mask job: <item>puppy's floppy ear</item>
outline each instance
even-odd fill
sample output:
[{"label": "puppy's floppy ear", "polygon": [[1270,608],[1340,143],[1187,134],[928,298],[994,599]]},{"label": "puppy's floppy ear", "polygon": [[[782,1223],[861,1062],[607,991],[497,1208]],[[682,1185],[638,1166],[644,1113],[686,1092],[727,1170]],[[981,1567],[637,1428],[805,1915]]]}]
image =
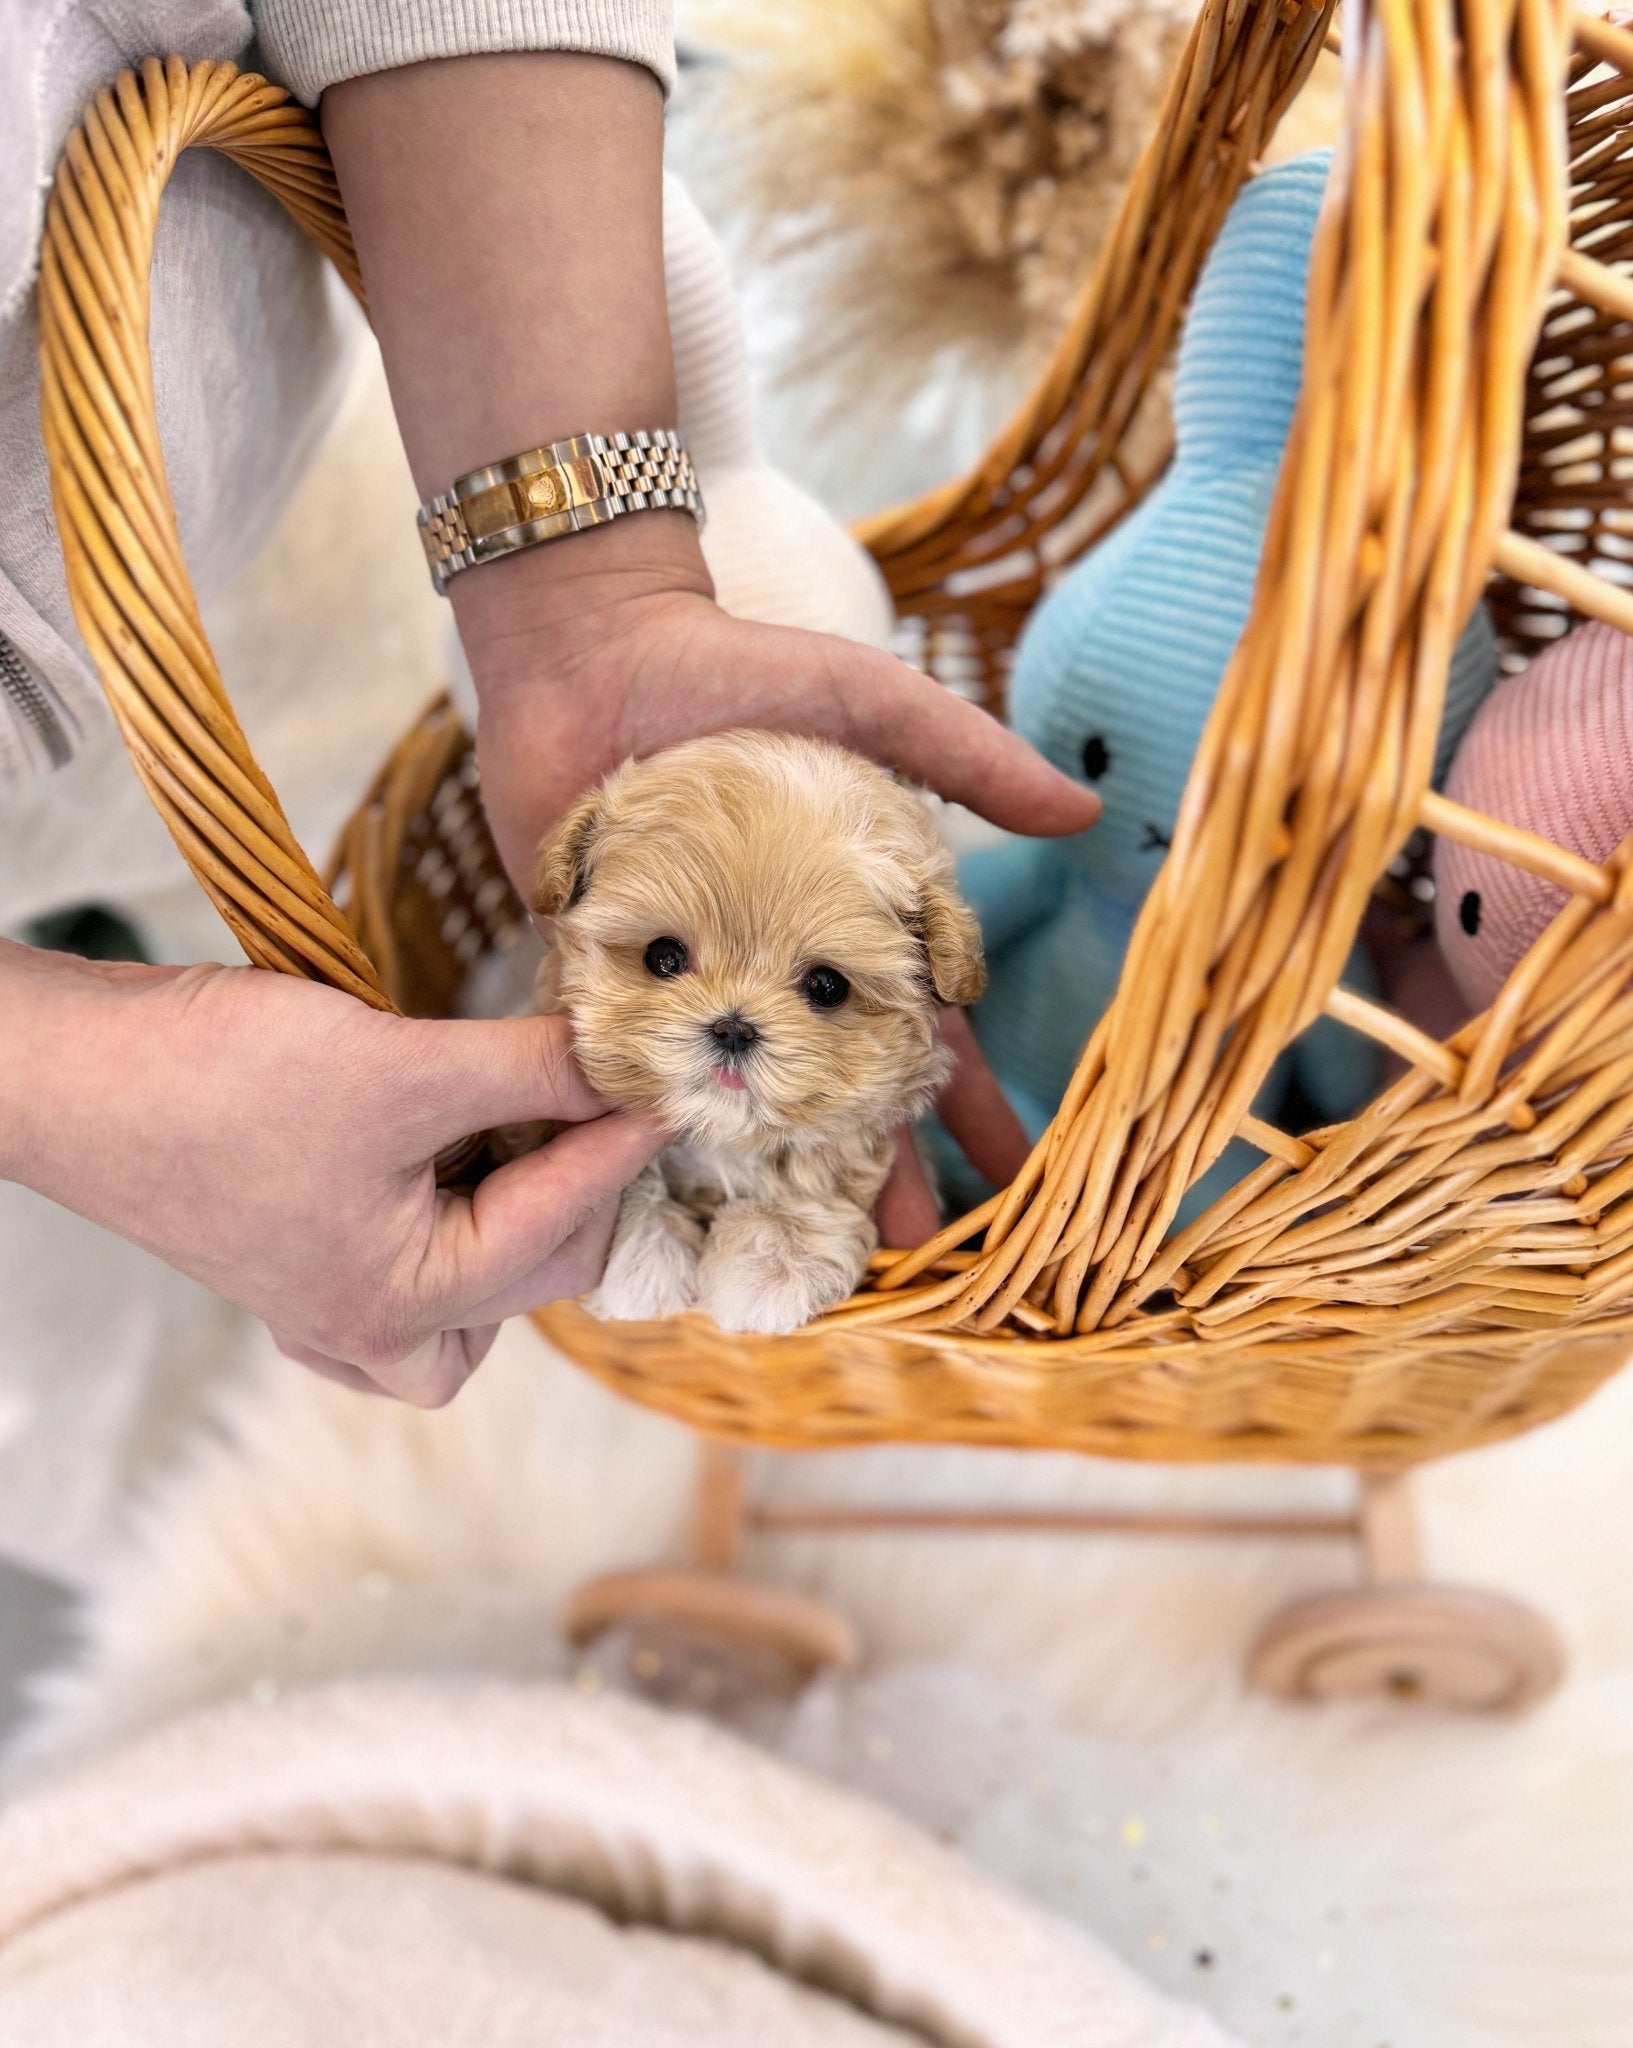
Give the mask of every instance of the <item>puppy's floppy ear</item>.
[{"label": "puppy's floppy ear", "polygon": [[948,881],[932,875],[923,882],[916,921],[917,931],[925,950],[936,997],[944,1004],[961,1008],[975,1003],[987,985],[979,922]]},{"label": "puppy's floppy ear", "polygon": [[590,851],[603,811],[603,792],[598,788],[582,798],[541,846],[535,866],[531,898],[533,910],[541,916],[554,917],[569,909],[582,893],[587,881]]}]

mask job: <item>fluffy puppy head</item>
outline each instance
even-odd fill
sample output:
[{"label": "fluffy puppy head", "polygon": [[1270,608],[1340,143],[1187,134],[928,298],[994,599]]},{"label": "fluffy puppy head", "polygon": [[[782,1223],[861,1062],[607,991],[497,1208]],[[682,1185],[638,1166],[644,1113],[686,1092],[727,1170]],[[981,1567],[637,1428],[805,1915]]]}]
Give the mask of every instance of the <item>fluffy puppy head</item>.
[{"label": "fluffy puppy head", "polygon": [[952,865],[922,802],[878,767],[829,744],[762,732],[737,732],[695,740],[647,760],[627,762],[579,804],[540,851],[533,908],[555,920],[559,997],[573,1019],[579,1059],[592,1082],[611,1102],[654,1112],[674,1129],[709,1142],[761,1150],[817,1145],[843,1132],[878,1132],[923,1110],[946,1068],[935,1030],[935,1003],[969,1004],[985,983],[977,923],[955,892]]}]

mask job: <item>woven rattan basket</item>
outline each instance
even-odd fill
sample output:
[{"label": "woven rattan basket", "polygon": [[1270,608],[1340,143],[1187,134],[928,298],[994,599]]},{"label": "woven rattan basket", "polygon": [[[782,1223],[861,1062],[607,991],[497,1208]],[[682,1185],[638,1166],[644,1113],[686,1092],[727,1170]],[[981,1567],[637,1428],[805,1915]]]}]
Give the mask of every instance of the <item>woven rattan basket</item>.
[{"label": "woven rattan basket", "polygon": [[[1059,1447],[1150,1458],[1399,1464],[1507,1435],[1568,1409],[1619,1363],[1633,1338],[1633,882],[1625,848],[1602,870],[1427,794],[1428,767],[1454,631],[1484,584],[1514,655],[1576,613],[1633,629],[1633,598],[1612,581],[1633,540],[1615,439],[1632,431],[1633,261],[1633,39],[1549,0],[1379,0],[1344,21],[1347,127],[1312,263],[1305,380],[1251,616],[1202,744],[1168,861],[1140,919],[1115,1005],[1097,1021],[1060,1113],[1014,1185],[924,1249],[879,1260],[868,1288],[811,1331],[779,1342],[723,1337],[705,1322],[600,1326],[569,1305],[541,1317],[558,1345],[621,1392],[729,1439],[794,1447],[910,1439]],[[50,204],[41,283],[44,424],[73,602],[139,770],[186,856],[253,961],[422,1013],[448,1009],[472,960],[519,928],[478,809],[469,746],[447,708],[434,709],[388,763],[321,881],[248,753],[201,628],[163,475],[147,356],[147,275],[161,190],[183,148],[218,148],[273,190],[355,283],[349,240],[316,124],[279,90],[226,66],[169,61],[121,78],[70,140]],[[1106,252],[1038,390],[974,473],[864,530],[932,669],[978,674],[995,700],[1050,543],[1110,479],[1124,510],[1141,490],[1118,454],[1227,206],[1331,34],[1331,7],[1294,0],[1207,0]],[[1334,986],[1374,884],[1419,826],[1493,849],[1564,884],[1574,899],[1487,1013],[1444,1045]],[[1354,1122],[1293,1139],[1247,1114],[1276,1054],[1323,1009],[1404,1057],[1406,1072]],[[1182,1192],[1237,1132],[1259,1146],[1264,1163],[1187,1229],[1170,1229]]]}]

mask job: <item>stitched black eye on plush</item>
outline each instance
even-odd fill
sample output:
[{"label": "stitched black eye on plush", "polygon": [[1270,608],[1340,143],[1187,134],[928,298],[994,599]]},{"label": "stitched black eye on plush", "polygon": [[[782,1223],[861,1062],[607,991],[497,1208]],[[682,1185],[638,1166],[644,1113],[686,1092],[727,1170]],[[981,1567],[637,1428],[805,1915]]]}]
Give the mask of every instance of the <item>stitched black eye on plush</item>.
[{"label": "stitched black eye on plush", "polygon": [[666,936],[655,939],[647,946],[644,956],[644,964],[648,972],[658,979],[674,978],[684,972],[688,963],[687,949],[684,944],[675,938]]},{"label": "stitched black eye on plush", "polygon": [[807,973],[802,984],[802,993],[812,1006],[819,1009],[836,1009],[844,1004],[850,992],[850,984],[842,974],[828,966],[815,966]]},{"label": "stitched black eye on plush", "polygon": [[1082,757],[1084,773],[1091,782],[1097,781],[1106,773],[1111,761],[1110,751],[1103,737],[1094,733],[1085,740]]},{"label": "stitched black eye on plush", "polygon": [[1459,923],[1464,933],[1471,937],[1477,937],[1481,927],[1482,905],[1479,891],[1467,890],[1460,900],[1458,914]]}]

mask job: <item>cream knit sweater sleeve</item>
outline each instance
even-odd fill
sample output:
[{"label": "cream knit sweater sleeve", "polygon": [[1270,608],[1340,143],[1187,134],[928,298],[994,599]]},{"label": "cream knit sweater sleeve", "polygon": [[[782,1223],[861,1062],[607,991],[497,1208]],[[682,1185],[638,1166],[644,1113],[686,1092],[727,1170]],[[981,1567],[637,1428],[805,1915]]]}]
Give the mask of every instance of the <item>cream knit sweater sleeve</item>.
[{"label": "cream knit sweater sleeve", "polygon": [[328,86],[348,78],[432,59],[497,51],[553,49],[589,52],[640,63],[658,75],[667,93],[673,82],[673,0],[256,0],[251,9],[266,70],[311,105]]}]

